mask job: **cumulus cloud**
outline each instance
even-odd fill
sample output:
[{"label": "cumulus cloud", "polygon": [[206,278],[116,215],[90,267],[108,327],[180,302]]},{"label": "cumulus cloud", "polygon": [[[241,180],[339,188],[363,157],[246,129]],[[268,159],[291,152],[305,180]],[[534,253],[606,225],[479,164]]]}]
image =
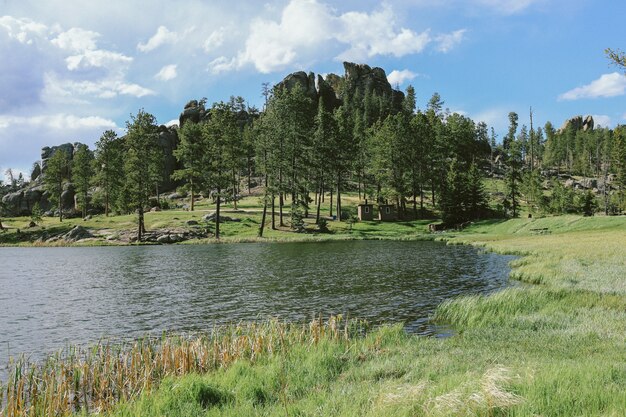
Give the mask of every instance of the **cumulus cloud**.
[{"label": "cumulus cloud", "polygon": [[109,129],[118,127],[114,121],[97,116],[93,116],[81,117],[69,114],[62,114],[42,115],[29,117],[17,116],[0,116],[0,128],[6,129],[10,128],[14,128],[20,125],[42,127],[51,129],[72,130],[78,130],[86,128],[94,128]]},{"label": "cumulus cloud", "polygon": [[78,28],[72,28],[67,31],[61,33],[55,38],[51,40],[51,43],[62,49],[74,52],[83,52],[83,51],[96,49],[96,40],[101,35],[95,32]]},{"label": "cumulus cloud", "polygon": [[589,84],[575,88],[559,96],[559,100],[575,100],[589,98],[604,98],[620,96],[626,94],[626,76],[617,72],[602,75],[599,79],[593,81]]},{"label": "cumulus cloud", "polygon": [[220,56],[212,61],[208,64],[207,69],[211,74],[216,75],[226,72],[231,71],[236,68],[237,68],[238,64],[236,58],[232,58],[230,59],[224,56]]},{"label": "cumulus cloud", "polygon": [[[61,79],[52,74],[46,74],[46,86],[42,95],[53,102],[58,97],[70,98],[70,100],[78,100],[78,97],[96,97],[102,99],[111,99],[123,95],[135,97],[139,98],[157,94],[153,90],[146,88],[134,83],[130,83],[116,77],[100,79],[95,81],[87,80],[81,80]],[[67,102],[65,99],[60,102]]]},{"label": "cumulus cloud", "polygon": [[464,40],[466,29],[461,29],[451,33],[438,35],[435,39],[437,46],[437,50],[444,53],[448,52],[458,45]]},{"label": "cumulus cloud", "polygon": [[156,79],[163,81],[168,81],[173,79],[177,77],[177,65],[175,64],[170,64],[172,65],[167,65],[161,68],[161,69],[155,76]]},{"label": "cumulus cloud", "polygon": [[0,16],[0,28],[6,32],[9,38],[13,39],[23,44],[33,44],[33,42],[39,38],[45,37],[49,31],[49,27],[45,25],[26,18],[17,18],[10,16]]},{"label": "cumulus cloud", "polygon": [[79,141],[92,146],[105,129],[120,130],[114,121],[98,116],[82,116],[65,113],[57,113],[32,116],[14,116],[0,115],[0,166],[4,168],[9,167],[13,168],[17,171],[28,173],[32,164],[38,157],[41,148],[45,146],[52,146],[71,141]]},{"label": "cumulus cloud", "polygon": [[211,52],[223,45],[225,38],[226,32],[226,28],[223,27],[213,32],[208,36],[203,45],[205,52]]},{"label": "cumulus cloud", "polygon": [[140,43],[137,45],[137,49],[143,52],[149,52],[165,44],[170,43],[174,43],[178,41],[180,37],[179,37],[178,33],[169,30],[164,26],[159,26],[155,34],[145,43]]},{"label": "cumulus cloud", "polygon": [[[391,6],[385,4],[381,8],[370,13],[353,11],[339,14],[327,5],[316,0],[291,0],[283,10],[278,20],[256,19],[252,21],[245,47],[236,57],[235,67],[240,68],[247,64],[252,64],[259,72],[266,73],[281,70],[292,64],[312,59],[322,51],[335,52],[335,59],[358,61],[381,55],[399,57],[422,52],[434,40],[429,29],[418,32],[411,29],[399,26]],[[464,31],[458,31],[451,34],[437,35],[434,39],[447,51],[462,40]],[[230,62],[225,56],[209,66],[222,68],[225,62]]]},{"label": "cumulus cloud", "polygon": [[402,70],[394,70],[386,76],[388,80],[391,85],[400,85],[407,81],[411,80],[417,77],[419,75],[407,69]]}]

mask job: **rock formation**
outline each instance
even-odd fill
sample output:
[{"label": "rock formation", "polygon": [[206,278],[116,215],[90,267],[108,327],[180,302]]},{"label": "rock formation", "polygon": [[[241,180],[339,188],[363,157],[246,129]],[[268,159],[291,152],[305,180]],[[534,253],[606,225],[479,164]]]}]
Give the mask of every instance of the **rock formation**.
[{"label": "rock formation", "polygon": [[344,62],[345,76],[340,76],[331,73],[323,77],[319,75],[315,77],[314,73],[296,72],[288,75],[274,88],[279,89],[284,88],[291,90],[297,85],[317,104],[321,96],[327,108],[332,109],[341,105],[344,93],[351,96],[358,93],[363,96],[368,93],[381,97],[386,97],[390,99],[392,104],[392,109],[395,113],[401,109],[404,94],[400,91],[393,89],[387,79],[385,71],[381,68],[376,67],[372,68],[367,65]]},{"label": "rock formation", "polygon": [[583,130],[584,131],[592,131],[594,128],[594,121],[593,116],[589,115],[584,118],[580,115],[579,115],[566,120],[559,130],[559,133],[564,133],[569,127],[575,131]]}]

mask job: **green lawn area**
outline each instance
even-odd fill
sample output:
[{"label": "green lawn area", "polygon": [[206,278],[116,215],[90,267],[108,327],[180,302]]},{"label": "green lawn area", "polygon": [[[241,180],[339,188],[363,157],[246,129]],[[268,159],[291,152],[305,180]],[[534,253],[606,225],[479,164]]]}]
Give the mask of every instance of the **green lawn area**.
[{"label": "green lawn area", "polygon": [[[589,218],[564,216],[533,220],[522,219],[478,224],[461,233],[445,236],[450,242],[482,245],[499,252],[523,255],[514,264],[514,276],[531,284],[518,286],[487,296],[460,297],[439,307],[435,320],[454,327],[456,335],[443,339],[407,336],[399,326],[384,327],[364,337],[343,341],[326,340],[319,344],[299,343],[254,362],[243,360],[205,374],[168,378],[159,388],[115,409],[110,415],[120,416],[178,415],[185,416],[282,416],[286,415],[311,416],[447,416],[451,415],[518,416],[624,416],[626,410],[626,218]],[[214,401],[206,404],[205,392],[215,392]],[[533,229],[548,228],[550,233],[537,234]]]},{"label": "green lawn area", "polygon": [[[501,253],[516,254],[512,276],[523,283],[488,296],[465,296],[440,305],[433,320],[455,330],[451,338],[410,337],[396,324],[348,338],[294,334],[298,330],[280,330],[266,334],[265,350],[253,356],[255,337],[244,328],[235,335],[224,333],[207,345],[237,344],[245,354],[230,356],[217,352],[216,365],[201,372],[165,371],[139,393],[123,400],[110,411],[101,410],[98,415],[123,416],[452,416],[626,416],[626,217],[587,217],[570,216],[476,222],[462,232],[448,232],[435,236],[452,244],[473,244]],[[341,238],[430,238],[426,231],[429,220],[391,223],[366,222],[354,224],[351,232],[347,222],[328,222],[333,234],[323,235],[266,230],[266,240]],[[238,223],[224,223],[224,241],[255,240],[260,213],[249,211],[224,214],[245,219]],[[210,209],[200,204],[198,212],[166,211],[147,215],[148,227],[181,227],[187,219],[198,219]],[[134,216],[106,217],[96,215],[91,221],[68,220],[63,227],[79,224],[96,228],[132,228]],[[24,219],[7,219],[6,224],[20,228]],[[53,227],[54,219],[46,219],[45,227]]]}]

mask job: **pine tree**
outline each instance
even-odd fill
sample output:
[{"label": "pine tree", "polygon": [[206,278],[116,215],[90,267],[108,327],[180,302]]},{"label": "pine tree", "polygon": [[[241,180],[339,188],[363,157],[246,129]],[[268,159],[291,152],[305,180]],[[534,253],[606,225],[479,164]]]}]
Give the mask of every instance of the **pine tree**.
[{"label": "pine tree", "polygon": [[70,157],[66,152],[61,149],[57,149],[47,161],[46,168],[44,175],[44,182],[45,188],[50,194],[50,201],[57,204],[57,208],[59,213],[59,221],[62,222],[63,218],[63,204],[62,195],[65,182],[69,175],[70,162],[69,164]]},{"label": "pine tree", "polygon": [[123,141],[117,137],[117,134],[111,130],[107,130],[102,135],[96,144],[95,155],[95,174],[94,183],[101,188],[104,198],[105,216],[108,216],[112,205],[117,201],[121,194],[123,185],[120,172],[123,172]]},{"label": "pine tree", "polygon": [[129,207],[138,213],[137,235],[137,241],[141,241],[145,229],[144,212],[148,206],[154,179],[151,174],[162,164],[163,155],[158,143],[158,129],[155,117],[143,110],[139,110],[136,116],[131,115],[131,120],[126,122],[127,132],[125,139],[125,151],[124,164],[125,186],[129,200]]},{"label": "pine tree", "polygon": [[190,193],[190,210],[194,212],[195,198],[196,192],[202,185],[201,181],[204,173],[203,156],[204,146],[201,125],[188,119],[178,131],[179,143],[177,148],[173,154],[182,166],[180,170],[175,170],[172,176],[173,180],[186,180]]},{"label": "pine tree", "polygon": [[72,162],[72,181],[76,189],[78,202],[81,208],[83,218],[87,216],[88,200],[88,193],[93,179],[94,171],[94,167],[93,163],[94,159],[93,155],[86,145],[82,144],[79,144],[74,154]]}]

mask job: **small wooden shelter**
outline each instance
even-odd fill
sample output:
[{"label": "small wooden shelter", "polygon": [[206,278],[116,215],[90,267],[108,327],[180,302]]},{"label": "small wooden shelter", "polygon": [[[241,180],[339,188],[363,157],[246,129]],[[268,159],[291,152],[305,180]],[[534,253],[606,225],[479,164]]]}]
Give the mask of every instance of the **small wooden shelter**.
[{"label": "small wooden shelter", "polygon": [[396,221],[398,218],[398,214],[395,205],[391,204],[381,204],[378,206],[379,218],[380,221]]},{"label": "small wooden shelter", "polygon": [[359,221],[371,221],[374,219],[373,212],[373,204],[369,204],[366,198],[365,203],[363,203],[358,205],[358,217]]}]

